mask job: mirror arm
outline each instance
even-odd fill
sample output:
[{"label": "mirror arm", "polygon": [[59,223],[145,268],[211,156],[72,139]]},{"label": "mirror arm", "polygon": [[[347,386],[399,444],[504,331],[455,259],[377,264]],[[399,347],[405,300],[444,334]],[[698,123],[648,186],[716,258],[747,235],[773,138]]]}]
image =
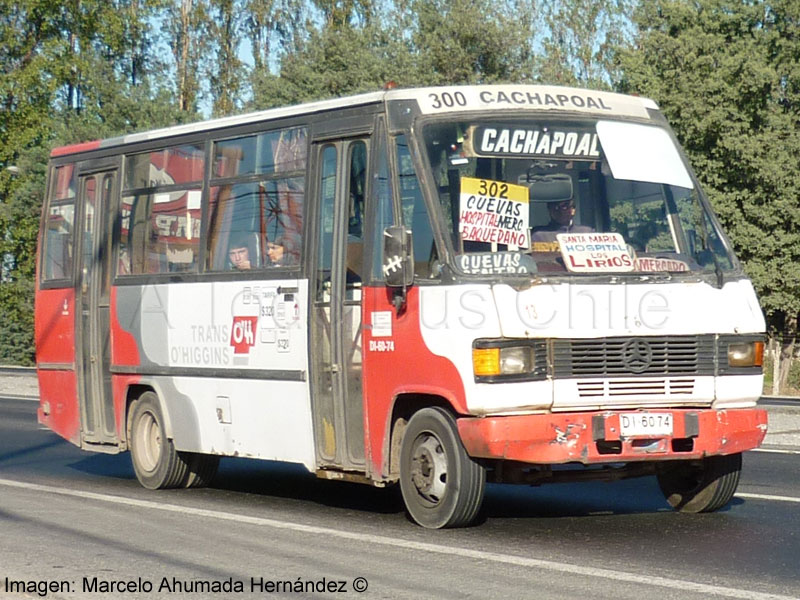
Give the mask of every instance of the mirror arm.
[{"label": "mirror arm", "polygon": [[394,306],[395,310],[398,315],[404,311],[407,303],[407,286],[403,285],[402,287],[394,288],[393,292],[392,301],[392,305]]}]

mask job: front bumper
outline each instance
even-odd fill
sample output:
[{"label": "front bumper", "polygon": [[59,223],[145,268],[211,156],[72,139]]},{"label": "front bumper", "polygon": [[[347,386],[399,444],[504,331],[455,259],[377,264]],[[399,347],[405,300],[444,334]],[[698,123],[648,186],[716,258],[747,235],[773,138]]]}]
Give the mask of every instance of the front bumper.
[{"label": "front bumper", "polygon": [[[461,439],[468,454],[474,458],[501,459],[537,464],[560,464],[574,462],[589,464],[657,460],[694,459],[706,456],[732,454],[756,448],[762,443],[767,429],[767,413],[762,408],[721,410],[701,409],[655,409],[651,411],[612,411],[460,418],[457,423]],[[642,412],[671,413],[673,417],[673,435],[667,436],[621,438],[619,423],[621,413],[641,414]]]}]

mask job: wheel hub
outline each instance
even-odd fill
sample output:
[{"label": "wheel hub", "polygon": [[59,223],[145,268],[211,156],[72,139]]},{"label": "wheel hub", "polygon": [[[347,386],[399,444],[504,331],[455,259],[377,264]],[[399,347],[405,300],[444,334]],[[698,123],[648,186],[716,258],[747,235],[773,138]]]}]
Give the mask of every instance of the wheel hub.
[{"label": "wheel hub", "polygon": [[142,468],[147,471],[153,471],[157,466],[160,458],[162,441],[158,422],[151,413],[147,412],[142,415],[140,426],[138,430],[139,441],[137,454]]},{"label": "wheel hub", "polygon": [[414,447],[412,457],[410,473],[412,482],[420,495],[430,502],[438,503],[444,495],[447,478],[447,462],[446,455],[440,441],[433,435],[420,436]]}]

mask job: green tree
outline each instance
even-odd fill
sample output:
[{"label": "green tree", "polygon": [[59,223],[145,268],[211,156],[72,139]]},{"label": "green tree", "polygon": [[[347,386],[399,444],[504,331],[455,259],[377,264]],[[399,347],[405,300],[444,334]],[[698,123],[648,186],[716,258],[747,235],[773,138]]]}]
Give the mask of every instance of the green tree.
[{"label": "green tree", "polygon": [[659,103],[684,146],[708,196],[726,228],[758,292],[772,332],[788,334],[783,350],[784,373],[788,373],[800,308],[800,168],[800,65],[800,5],[795,1],[752,2],[748,0],[661,0],[641,4],[634,17],[640,33],[636,50],[622,53],[620,63],[624,73],[620,88],[652,97]]},{"label": "green tree", "polygon": [[66,72],[68,47],[63,35],[66,20],[59,5],[29,1],[11,2],[0,0],[0,145],[0,310],[4,316],[0,324],[0,361],[31,365],[33,359],[32,290],[36,236],[43,184],[43,159],[36,161],[30,158],[32,149],[42,150],[48,141],[55,112],[53,102]]},{"label": "green tree", "polygon": [[175,66],[175,83],[178,106],[181,111],[195,115],[198,109],[202,91],[202,82],[203,74],[207,68],[206,64],[211,37],[210,35],[209,0],[169,0],[162,20],[168,33],[168,44],[171,50]]},{"label": "green tree", "polygon": [[170,93],[163,88],[150,89],[150,74],[159,63],[154,57],[149,19],[158,4],[144,0],[72,0],[62,3],[41,2],[36,0],[0,1],[0,311],[5,317],[0,324],[0,360],[30,364],[33,359],[33,282],[39,218],[44,191],[46,165],[50,147],[175,122]]},{"label": "green tree", "polygon": [[244,66],[239,57],[240,44],[243,38],[244,26],[241,2],[236,0],[211,0],[210,5],[211,18],[209,22],[210,37],[214,42],[213,59],[209,69],[209,79],[211,94],[213,101],[213,114],[221,116],[234,113],[238,107],[238,102],[241,97],[241,90],[244,83]]},{"label": "green tree", "polygon": [[526,11],[520,10],[521,0],[508,0],[500,4],[482,0],[403,0],[393,3],[360,1],[314,0],[322,26],[310,26],[302,39],[295,37],[295,46],[284,55],[277,76],[262,68],[254,73],[254,93],[253,106],[258,108],[381,89],[388,81],[403,86],[527,81],[533,78],[533,58],[530,42],[531,21]]},{"label": "green tree", "polygon": [[446,85],[464,83],[520,82],[533,80],[533,56],[530,40],[533,14],[518,2],[494,2],[487,0],[411,0],[407,7],[411,15],[411,28],[412,52],[416,60],[416,77],[418,82],[431,85]]},{"label": "green tree", "polygon": [[254,62],[253,73],[258,74],[268,73],[273,64],[277,65],[281,54],[288,49],[296,49],[306,27],[307,5],[301,0],[245,0],[245,11],[244,28],[251,47]]},{"label": "green tree", "polygon": [[629,46],[634,32],[630,20],[635,0],[553,0],[545,3],[533,2],[539,9],[541,22],[538,32],[542,34],[543,57],[539,60],[538,73],[541,80],[548,83],[605,89],[609,89],[616,77],[614,57],[618,49]]},{"label": "green tree", "polygon": [[379,89],[398,72],[398,66],[409,62],[397,53],[400,45],[382,24],[373,6],[369,2],[315,0],[314,6],[322,26],[312,25],[310,20],[303,35],[293,34],[293,48],[288,48],[281,61],[279,74],[275,75],[265,68],[253,74],[253,108],[262,108],[320,99]]}]

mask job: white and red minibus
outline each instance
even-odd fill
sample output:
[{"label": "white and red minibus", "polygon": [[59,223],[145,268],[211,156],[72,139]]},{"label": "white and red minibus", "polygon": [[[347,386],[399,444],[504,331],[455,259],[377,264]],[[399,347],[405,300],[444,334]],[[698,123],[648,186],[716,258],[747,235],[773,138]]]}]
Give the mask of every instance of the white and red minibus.
[{"label": "white and red minibus", "polygon": [[86,451],[130,452],[137,477],[146,488],[191,487],[209,483],[223,455],[296,462],[319,476],[380,486],[399,483],[410,516],[430,528],[462,526],[476,520],[487,482],[534,483],[655,475],[670,505],[684,512],[714,511],[727,504],[737,488],[743,452],[759,446],[766,432],[766,413],[756,406],[762,387],[764,319],[754,291],[664,118],[652,100],[598,91],[542,86],[495,85],[391,90],[270,110],[53,149],[41,227],[35,310],[40,422]]}]

